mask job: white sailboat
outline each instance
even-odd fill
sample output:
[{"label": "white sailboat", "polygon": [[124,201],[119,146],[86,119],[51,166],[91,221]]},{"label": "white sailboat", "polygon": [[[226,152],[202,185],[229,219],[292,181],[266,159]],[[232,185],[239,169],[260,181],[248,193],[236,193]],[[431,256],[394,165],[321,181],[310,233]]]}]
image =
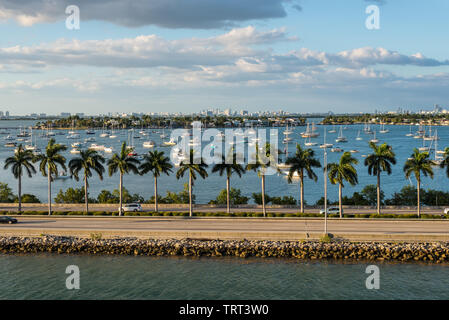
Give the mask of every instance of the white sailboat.
[{"label": "white sailboat", "polygon": [[405,135],[409,137],[413,136],[412,130],[412,126],[410,124],[410,128],[408,129],[410,129],[409,133],[408,133]]},{"label": "white sailboat", "polygon": [[374,134],[373,140],[372,138],[370,141],[370,142],[374,143],[378,143],[379,141],[376,137],[376,132],[375,130],[373,134]]},{"label": "white sailboat", "polygon": [[360,130],[359,130],[357,135],[356,140],[359,141],[363,140],[363,139],[360,135]]},{"label": "white sailboat", "polygon": [[340,132],[338,137],[335,141],[339,143],[343,143],[347,142],[347,140],[345,136],[344,138],[342,131],[343,127],[340,127]]},{"label": "white sailboat", "polygon": [[307,127],[306,131],[301,133],[301,137],[306,138],[310,138],[308,137],[314,138],[319,136],[319,134],[310,129],[310,123],[307,123]]},{"label": "white sailboat", "polygon": [[382,122],[381,129],[379,132],[383,134],[390,132],[388,131],[390,130],[386,129],[385,128],[384,122],[383,124]]},{"label": "white sailboat", "polygon": [[324,149],[325,148],[332,148],[333,146],[333,144],[327,143],[326,142],[326,130],[324,130],[324,137],[323,144],[320,145],[320,148]]}]

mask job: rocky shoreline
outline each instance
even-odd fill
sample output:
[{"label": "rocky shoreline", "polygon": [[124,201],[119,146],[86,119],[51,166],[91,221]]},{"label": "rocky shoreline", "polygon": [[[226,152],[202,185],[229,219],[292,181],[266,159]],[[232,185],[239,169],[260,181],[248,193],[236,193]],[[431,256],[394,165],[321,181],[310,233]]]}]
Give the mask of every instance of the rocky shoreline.
[{"label": "rocky shoreline", "polygon": [[52,236],[45,235],[40,237],[14,237],[0,236],[0,254],[48,253],[69,254],[97,254],[120,255],[165,256],[206,256],[210,257],[231,256],[244,258],[251,257],[294,258],[304,260],[322,259],[327,260],[348,260],[418,262],[445,263],[449,262],[449,243],[367,243],[302,241],[270,241],[202,240],[188,239],[178,240],[174,239],[162,240],[151,239],[147,240],[132,238],[106,239],[98,239]]}]

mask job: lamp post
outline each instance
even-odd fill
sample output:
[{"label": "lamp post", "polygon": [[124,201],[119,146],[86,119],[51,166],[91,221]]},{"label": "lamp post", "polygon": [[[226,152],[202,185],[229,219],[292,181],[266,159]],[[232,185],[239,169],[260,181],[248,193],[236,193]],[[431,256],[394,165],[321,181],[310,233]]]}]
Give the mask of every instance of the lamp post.
[{"label": "lamp post", "polygon": [[327,146],[325,146],[324,149],[324,205],[325,217],[324,232],[326,236],[327,234]]}]

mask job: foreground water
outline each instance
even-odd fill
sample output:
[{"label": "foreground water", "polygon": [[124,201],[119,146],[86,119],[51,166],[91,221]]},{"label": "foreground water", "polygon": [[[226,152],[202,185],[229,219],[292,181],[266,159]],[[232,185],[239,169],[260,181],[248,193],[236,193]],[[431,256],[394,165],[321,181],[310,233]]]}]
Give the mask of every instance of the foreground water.
[{"label": "foreground water", "polygon": [[[352,154],[360,163],[356,166],[359,177],[359,184],[354,187],[345,184],[343,195],[349,195],[369,184],[376,184],[376,177],[368,175],[367,168],[363,165],[364,157],[371,152],[367,142],[374,137],[363,133],[363,125],[347,126],[317,126],[317,131],[321,136],[311,140],[319,144],[323,143],[324,130],[327,134],[326,141],[347,151],[354,149],[360,152]],[[382,175],[382,188],[387,198],[404,186],[410,184],[416,185],[416,181],[413,177],[409,180],[404,178],[403,167],[404,163],[416,147],[422,147],[424,140],[406,136],[410,131],[415,132],[419,127],[387,125],[389,133],[383,134],[379,133],[380,126],[372,126],[372,130],[377,131],[377,137],[381,143],[385,142],[392,145],[397,157],[397,163],[393,168],[392,176]],[[216,198],[220,191],[226,187],[225,178],[216,173],[212,173],[209,167],[209,177],[205,180],[199,178],[195,183],[194,190],[197,203],[205,203]],[[287,183],[286,175],[281,174],[266,176],[266,193],[271,196],[292,196],[298,200],[299,194],[299,186],[297,181],[291,184]],[[148,200],[154,193],[154,184],[151,174],[143,176],[129,175],[124,176],[124,186],[133,193],[138,193]],[[251,194],[261,192],[261,186],[260,179],[255,172],[248,172],[241,178],[235,175],[231,179],[231,187],[242,189],[242,194],[251,199]],[[24,177],[23,186],[23,192],[37,195],[43,202],[47,202],[47,180],[39,173],[32,178]],[[305,179],[305,198],[308,204],[313,204],[323,196],[323,177],[321,169],[317,169],[318,182]],[[119,182],[119,175],[108,177],[106,173],[105,179],[101,181],[95,176],[89,181],[91,197],[95,197],[104,189],[111,191],[118,188]],[[183,184],[187,182],[187,176],[177,181],[175,173],[178,168],[174,168],[174,172],[170,176],[162,175],[159,179],[159,192],[163,197],[169,191],[178,192],[183,189]],[[449,191],[449,181],[444,170],[434,167],[435,178],[423,177],[422,188]],[[113,139],[100,137],[101,130],[97,130],[94,143],[114,148],[114,152],[119,151],[121,143],[128,140],[128,130],[121,130],[116,132],[117,137]],[[162,142],[160,136],[162,130],[146,130],[148,135],[134,140],[138,154],[149,151],[142,146],[143,141],[152,140],[159,146]],[[15,137],[19,130],[11,128],[26,127],[33,125],[35,121],[0,121],[0,128],[8,128],[9,134]],[[438,131],[438,149],[442,150],[449,145],[449,126],[433,126],[432,132]],[[53,197],[60,189],[64,190],[70,187],[83,187],[83,181],[67,180],[56,180],[53,186]],[[302,127],[295,127],[291,135],[292,141],[289,145],[289,153],[293,153],[297,142],[304,147],[305,139],[301,138],[300,133],[306,129]],[[70,145],[77,140],[67,139],[67,132],[63,135],[55,135],[56,142],[67,145],[68,149],[64,154],[68,161],[76,155],[70,154]],[[14,192],[17,192],[17,181],[9,170],[3,172],[0,182],[7,182]],[[5,147],[4,134],[0,139],[0,165],[8,157],[12,155],[13,149]],[[44,150],[48,140],[41,137],[43,131],[35,130],[33,141],[36,139],[37,146]],[[338,197],[338,187],[328,184],[328,196],[332,201],[336,201]],[[328,157],[328,162],[337,162],[342,154],[329,152]],[[279,145],[282,150],[287,146],[282,143],[284,128],[278,128]],[[336,143],[335,140],[339,134],[340,128],[348,143]],[[323,163],[323,150],[314,145],[317,158]],[[78,130],[81,142],[88,137],[83,130]],[[170,147],[157,147],[158,151],[170,152]],[[355,140],[359,132],[363,140]],[[318,122],[320,119],[309,119],[308,122]],[[171,130],[165,130],[165,134],[169,136]],[[82,148],[87,148],[91,143],[87,143]],[[111,154],[106,153],[105,157],[110,158]],[[334,128],[336,133],[328,133]],[[136,129],[136,136],[140,130]],[[428,147],[430,142],[425,142]]]},{"label": "foreground water", "polygon": [[[209,258],[160,257],[100,256],[75,255],[0,255],[0,299],[284,299],[447,299],[449,295],[449,265],[403,264],[377,264],[380,270],[380,290],[367,290],[365,283],[366,279],[369,275],[364,272],[369,264],[353,263],[309,262],[293,260],[268,259]],[[66,269],[67,265],[77,265],[80,271],[80,290],[66,290]]]}]

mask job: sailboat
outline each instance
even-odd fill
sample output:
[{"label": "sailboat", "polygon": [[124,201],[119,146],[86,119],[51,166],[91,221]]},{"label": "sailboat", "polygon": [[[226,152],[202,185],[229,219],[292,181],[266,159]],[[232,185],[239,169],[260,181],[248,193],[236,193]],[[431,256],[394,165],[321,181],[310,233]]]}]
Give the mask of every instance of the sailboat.
[{"label": "sailboat", "polygon": [[109,137],[109,132],[108,134],[105,130],[105,125],[103,122],[103,126],[102,133],[100,135],[101,138]]},{"label": "sailboat", "polygon": [[294,132],[290,129],[289,129],[288,125],[288,121],[286,125],[286,130],[284,130],[283,134],[286,135],[292,134]]},{"label": "sailboat", "polygon": [[340,127],[340,132],[338,137],[335,141],[340,143],[347,142],[347,140],[343,135],[342,131],[343,127]]},{"label": "sailboat", "polygon": [[114,132],[114,125],[112,124],[111,134],[110,134],[109,138],[113,139],[117,137],[117,136]]},{"label": "sailboat", "polygon": [[312,142],[311,139],[311,137],[307,138],[309,139],[308,142],[305,143],[305,146],[316,146],[317,144],[316,142]]},{"label": "sailboat", "polygon": [[320,145],[320,148],[324,149],[325,148],[332,148],[333,146],[333,144],[327,143],[326,142],[326,129],[324,132],[324,137],[323,144]]},{"label": "sailboat", "polygon": [[161,139],[162,137],[162,139],[167,137],[166,133],[165,135],[165,130],[163,127],[163,132],[160,136]]},{"label": "sailboat", "polygon": [[360,130],[359,130],[357,135],[356,140],[359,141],[363,140],[363,139],[360,135]]},{"label": "sailboat", "polygon": [[32,127],[30,127],[31,144],[32,145],[25,145],[25,150],[29,150],[34,151],[38,148],[36,146],[33,142],[33,134]]},{"label": "sailboat", "polygon": [[[444,160],[444,156],[439,155],[442,154],[440,149],[439,151],[437,145],[437,140],[439,139],[435,139],[435,143],[434,147],[435,157],[433,163],[433,164],[438,166],[441,165]],[[437,129],[435,132],[435,138],[437,138]],[[444,155],[444,150],[443,153]]]},{"label": "sailboat", "polygon": [[405,135],[409,137],[413,136],[412,130],[412,126],[410,124],[410,130],[408,134]]},{"label": "sailboat", "polygon": [[388,131],[390,130],[386,129],[385,128],[384,122],[383,124],[382,122],[381,129],[379,132],[383,134],[386,133],[390,132]]},{"label": "sailboat", "polygon": [[367,134],[371,134],[373,133],[369,124],[365,123],[364,130],[365,133]]},{"label": "sailboat", "polygon": [[426,140],[423,139],[423,142],[422,147],[419,147],[418,150],[422,152],[429,152],[430,148],[431,147],[426,146],[425,143]]},{"label": "sailboat", "polygon": [[336,133],[335,125],[334,124],[332,129],[327,132],[331,133]]},{"label": "sailboat", "polygon": [[307,123],[307,127],[306,131],[301,133],[301,137],[306,138],[310,138],[308,137],[314,138],[319,136],[319,134],[315,132],[313,132],[314,130],[312,129],[311,131],[310,127],[310,123]]},{"label": "sailboat", "polygon": [[378,143],[379,141],[376,137],[376,132],[375,130],[373,134],[374,134],[373,140],[372,138],[370,141],[370,142],[374,143]]}]

